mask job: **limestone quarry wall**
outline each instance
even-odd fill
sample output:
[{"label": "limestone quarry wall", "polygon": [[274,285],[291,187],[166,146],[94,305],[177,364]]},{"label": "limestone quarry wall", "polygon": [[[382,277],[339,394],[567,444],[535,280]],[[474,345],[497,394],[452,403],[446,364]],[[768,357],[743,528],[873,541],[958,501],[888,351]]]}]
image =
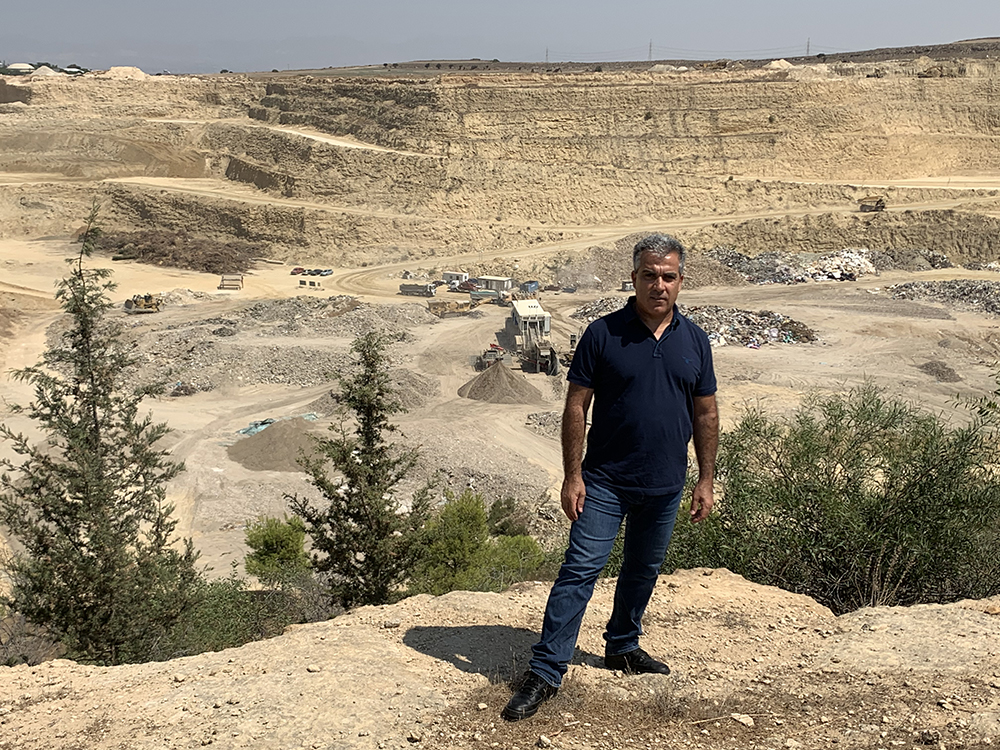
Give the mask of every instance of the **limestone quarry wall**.
[{"label": "limestone quarry wall", "polygon": [[379,152],[352,153],[314,145],[276,148],[267,132],[237,138],[232,130],[219,134],[210,147],[240,151],[233,156],[263,170],[295,178],[295,193],[479,219],[568,222],[624,222],[638,215],[668,215],[691,201],[689,192],[677,189],[678,180],[693,176],[864,182],[1000,169],[1000,91],[996,78],[919,78],[790,80],[778,73],[747,80],[654,75],[445,77],[423,81],[293,79],[271,86],[249,111],[262,121],[307,124],[332,134],[359,138],[382,147],[425,154],[424,158]]},{"label": "limestone quarry wall", "polygon": [[358,136],[383,146],[442,154],[455,161],[517,161],[546,164],[576,164],[674,173],[859,180],[876,173],[889,179],[950,172],[975,165],[982,169],[1000,167],[998,83],[996,78],[922,78],[791,80],[702,80],[671,76],[612,75],[596,78],[482,77],[474,80],[448,77],[405,85],[375,81],[287,81],[252,107],[261,119],[308,122],[330,133]]},{"label": "limestone quarry wall", "polygon": [[[625,225],[692,215],[829,209],[843,211],[878,181],[1000,171],[1000,75],[992,62],[948,69],[946,78],[925,78],[929,65],[912,63],[883,78],[866,78],[821,66],[780,71],[657,73],[450,75],[427,79],[289,78],[266,83],[237,76],[54,79],[0,86],[0,97],[17,100],[0,108],[0,172],[58,175],[84,184],[110,202],[106,220],[124,225],[181,227],[209,234],[267,241],[289,255],[305,248],[334,262],[348,263],[495,247],[527,246],[568,236],[580,225]],[[211,176],[263,190],[275,205],[242,200],[249,193],[234,191],[229,199],[167,191],[162,186],[97,186],[98,180],[122,176],[193,178]],[[705,242],[763,248],[816,230],[812,219],[795,219],[779,232],[764,220],[753,231],[721,230]],[[34,214],[16,214],[24,190],[7,188],[16,215],[0,233],[20,232]],[[890,205],[955,196],[934,190],[910,190],[890,197]],[[921,235],[886,229],[876,241],[924,244]],[[837,226],[828,235],[832,244],[864,245],[857,233]],[[997,253],[997,248],[955,239],[970,259]],[[289,130],[286,126],[354,140],[353,147]],[[930,222],[928,233],[948,233],[946,222]],[[83,188],[61,188],[75,200]],[[951,217],[958,226],[968,222],[966,213]]]},{"label": "limestone quarry wall", "polygon": [[829,253],[848,248],[863,248],[882,251],[897,249],[926,249],[944,253],[955,264],[986,263],[1000,259],[1000,218],[948,210],[921,212],[918,216],[894,214],[821,215],[763,220],[757,219],[731,224],[720,224],[689,232],[684,239],[695,249],[707,250],[719,246],[729,246],[749,256],[778,249],[789,252]]}]

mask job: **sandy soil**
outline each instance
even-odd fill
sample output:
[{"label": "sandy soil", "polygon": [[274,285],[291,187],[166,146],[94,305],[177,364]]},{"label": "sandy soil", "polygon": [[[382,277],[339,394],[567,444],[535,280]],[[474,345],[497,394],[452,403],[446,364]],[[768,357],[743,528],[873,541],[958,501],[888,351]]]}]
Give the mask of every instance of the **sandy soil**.
[{"label": "sandy soil", "polygon": [[[551,279],[562,260],[639,232],[665,230],[706,242],[768,230],[783,250],[821,244],[826,225],[862,242],[870,225],[858,221],[855,199],[877,188],[891,196],[883,222],[913,229],[884,241],[925,243],[960,260],[997,260],[990,221],[999,214],[995,137],[975,113],[996,71],[981,60],[968,77],[918,83],[910,63],[888,68],[889,78],[872,83],[856,72],[800,69],[798,78],[714,71],[702,77],[645,75],[461,79],[386,85],[377,118],[365,100],[343,82],[282,84],[299,126],[269,121],[277,109],[260,83],[241,79],[101,80],[34,83],[31,104],[0,106],[0,323],[0,371],[36,363],[58,311],[50,295],[73,249],[69,239],[95,196],[103,200],[109,226],[183,228],[215,237],[267,240],[277,263],[258,263],[238,292],[219,292],[217,276],[97,258],[91,262],[114,269],[119,302],[136,293],[182,291],[159,315],[121,319],[137,333],[169,337],[210,320],[236,318],[254,301],[285,299],[300,293],[291,265],[334,267],[318,295],[350,294],[372,305],[411,302],[395,293],[402,270],[460,267],[478,273],[504,268]],[[905,610],[871,609],[837,618],[813,602],[715,571],[682,571],[662,581],[649,610],[647,647],[675,665],[670,679],[632,678],[602,670],[600,630],[611,606],[610,582],[599,586],[565,690],[536,721],[506,727],[496,719],[540,623],[547,586],[529,583],[500,595],[457,593],[356,612],[239,649],[154,665],[101,669],[57,661],[37,667],[0,668],[0,749],[156,747],[523,747],[548,741],[557,747],[979,747],[1000,736],[999,604],[986,601]],[[815,343],[715,349],[722,423],[731,424],[746,403],[788,413],[809,393],[842,391],[866,381],[950,415],[958,400],[991,391],[1000,347],[998,319],[935,304],[892,300],[885,287],[914,279],[998,278],[990,272],[957,268],[909,274],[896,271],[848,283],[690,288],[681,302],[780,312],[817,331]],[[402,332],[391,352],[396,366],[433,384],[398,421],[406,440],[422,448],[422,472],[444,471],[453,486],[472,485],[492,499],[514,494],[550,526],[558,521],[559,445],[526,427],[527,414],[561,409],[562,384],[543,375],[527,375],[542,403],[503,405],[460,398],[457,390],[475,375],[469,360],[495,340],[509,312],[486,305],[475,316],[409,325],[370,307]],[[169,488],[181,525],[217,575],[243,558],[243,523],[261,514],[282,514],[285,494],[310,492],[301,473],[240,464],[227,451],[250,420],[300,416],[329,401],[330,379],[299,385],[233,379],[209,391],[149,403],[155,417],[171,425],[170,448],[188,468]],[[348,336],[274,335],[247,328],[233,342],[282,353],[347,351]],[[542,295],[558,349],[581,327],[570,313],[604,293],[595,290]],[[888,124],[871,86],[898,104],[918,87],[942,106],[914,108]],[[0,378],[0,418],[17,431],[34,429],[5,405],[31,398],[23,384]],[[605,123],[618,97],[626,98],[640,122]],[[660,98],[689,108],[682,118],[662,110]],[[958,383],[937,380],[943,367],[960,374]],[[63,131],[70,120],[81,131],[71,139]],[[642,159],[659,148],[655,169]],[[379,129],[379,116],[399,126]]]}]

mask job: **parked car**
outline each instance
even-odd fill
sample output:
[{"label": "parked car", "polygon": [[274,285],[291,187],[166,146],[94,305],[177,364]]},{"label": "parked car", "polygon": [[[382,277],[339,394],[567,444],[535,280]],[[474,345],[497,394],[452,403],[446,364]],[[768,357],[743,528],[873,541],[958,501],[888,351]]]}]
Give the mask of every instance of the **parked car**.
[{"label": "parked car", "polygon": [[320,275],[326,277],[324,276],[329,276],[333,274],[333,269],[324,269],[321,273]]},{"label": "parked car", "polygon": [[291,275],[299,275],[305,273],[306,269],[302,267],[296,267],[291,270]]},{"label": "parked car", "polygon": [[322,274],[322,269],[320,269],[316,268],[309,271],[309,275],[316,276],[318,276]]},{"label": "parked car", "polygon": [[480,287],[476,282],[475,284],[472,280],[468,280],[460,283],[457,287],[457,291],[466,292],[478,291]]}]

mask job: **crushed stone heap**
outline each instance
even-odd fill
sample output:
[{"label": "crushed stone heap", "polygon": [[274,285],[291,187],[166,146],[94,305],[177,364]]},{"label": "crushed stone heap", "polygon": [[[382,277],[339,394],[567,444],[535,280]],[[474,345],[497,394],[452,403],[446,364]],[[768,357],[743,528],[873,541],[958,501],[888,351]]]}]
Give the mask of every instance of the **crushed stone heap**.
[{"label": "crushed stone heap", "polygon": [[248,469],[255,471],[303,471],[298,462],[300,452],[311,453],[314,449],[314,442],[311,437],[315,428],[305,419],[299,418],[279,420],[253,435],[242,439],[227,448],[227,452],[230,458]]},{"label": "crushed stone heap", "polygon": [[523,375],[516,374],[499,361],[459,388],[458,395],[464,398],[500,404],[528,404],[539,403],[543,400],[541,392],[527,381]]}]

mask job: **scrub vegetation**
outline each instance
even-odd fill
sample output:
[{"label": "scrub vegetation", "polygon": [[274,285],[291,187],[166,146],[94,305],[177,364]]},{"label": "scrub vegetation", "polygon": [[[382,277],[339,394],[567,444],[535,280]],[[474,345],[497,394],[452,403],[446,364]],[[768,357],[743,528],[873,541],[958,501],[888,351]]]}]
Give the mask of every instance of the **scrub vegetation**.
[{"label": "scrub vegetation", "polygon": [[721,440],[717,475],[722,489],[715,513],[702,525],[679,522],[664,568],[725,567],[753,581],[808,595],[840,614],[865,606],[941,603],[1000,594],[1000,563],[995,554],[1000,538],[1000,463],[996,394],[971,405],[968,422],[959,426],[907,402],[891,398],[871,384],[845,394],[811,400],[786,420],[772,419],[758,409],[750,409]]}]

